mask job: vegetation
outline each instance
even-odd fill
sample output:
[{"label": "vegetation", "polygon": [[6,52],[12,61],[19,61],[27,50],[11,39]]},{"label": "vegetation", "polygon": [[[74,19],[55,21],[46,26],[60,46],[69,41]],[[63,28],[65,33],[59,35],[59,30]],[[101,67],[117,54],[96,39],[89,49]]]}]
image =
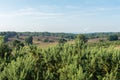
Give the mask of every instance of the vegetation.
[{"label": "vegetation", "polygon": [[21,49],[19,48],[25,46],[23,45],[25,44],[20,41],[16,40],[15,39],[12,43],[13,47],[17,48],[15,49]]},{"label": "vegetation", "polygon": [[113,41],[118,40],[118,36],[116,35],[110,35],[108,38],[109,41]]},{"label": "vegetation", "polygon": [[67,42],[67,40],[63,38],[60,38],[58,42],[59,44],[63,44]]},{"label": "vegetation", "polygon": [[81,42],[86,43],[87,41],[87,39],[85,35],[81,34],[79,34],[78,36],[77,34],[76,42]]},{"label": "vegetation", "polygon": [[88,43],[85,35],[78,35],[75,41],[75,44],[66,43],[61,45],[57,45],[52,47],[49,47],[45,49],[41,49],[40,47],[33,45],[25,45],[21,46],[22,42],[17,40],[14,41],[12,46],[9,45],[2,40],[4,40],[2,36],[0,38],[0,80],[120,80],[120,50],[118,46],[120,45],[120,41],[111,41],[113,42],[108,41],[92,43]]},{"label": "vegetation", "polygon": [[45,40],[44,38],[42,42],[44,42],[47,43],[45,42],[49,43],[54,42],[54,40],[50,40],[49,38],[45,38]]},{"label": "vegetation", "polygon": [[33,38],[34,37],[30,36],[25,39],[25,43],[29,44],[33,44]]},{"label": "vegetation", "polygon": [[[34,37],[38,37],[39,42],[40,40],[44,42],[56,42],[57,41],[58,42],[60,38],[62,38],[68,40],[68,41],[73,40],[77,37],[78,34],[76,33],[57,33],[43,32],[0,32],[0,36],[4,36],[4,41],[7,42],[9,41],[9,38],[13,38],[20,39],[18,40],[25,39],[21,37],[25,37],[25,38],[29,36],[33,36],[33,38],[34,40]],[[114,32],[110,32],[106,33],[108,32],[104,33],[106,32],[102,32],[100,33],[88,33],[84,34],[86,38],[87,39],[91,39],[102,38],[106,38],[111,41],[111,37],[110,39],[111,36],[113,40],[114,36],[116,39],[118,36],[118,40],[120,36],[120,32],[116,32],[112,33]],[[56,40],[54,39],[52,38],[56,38]],[[103,40],[105,39],[100,39]],[[50,39],[51,38],[53,39]]]}]

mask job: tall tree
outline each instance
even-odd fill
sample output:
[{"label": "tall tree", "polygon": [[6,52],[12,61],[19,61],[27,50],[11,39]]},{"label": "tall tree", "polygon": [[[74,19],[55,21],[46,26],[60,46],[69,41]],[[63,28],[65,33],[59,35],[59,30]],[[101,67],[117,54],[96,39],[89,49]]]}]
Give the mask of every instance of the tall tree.
[{"label": "tall tree", "polygon": [[28,44],[33,44],[33,38],[34,37],[30,36],[29,37],[25,39],[25,42]]},{"label": "tall tree", "polygon": [[81,42],[86,43],[87,42],[87,38],[84,36],[86,35],[80,34],[78,36],[77,34],[76,42]]}]

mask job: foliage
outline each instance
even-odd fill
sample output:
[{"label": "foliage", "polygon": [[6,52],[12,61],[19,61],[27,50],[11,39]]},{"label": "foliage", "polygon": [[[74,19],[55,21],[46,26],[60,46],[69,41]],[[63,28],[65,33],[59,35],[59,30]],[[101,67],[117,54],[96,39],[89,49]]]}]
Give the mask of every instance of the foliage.
[{"label": "foliage", "polygon": [[2,36],[0,36],[0,43],[1,45],[4,41],[4,37]]},{"label": "foliage", "polygon": [[78,42],[82,42],[86,43],[87,42],[87,38],[84,36],[86,35],[80,34],[78,35],[77,36],[76,41]]},{"label": "foliage", "polygon": [[4,42],[3,38],[5,37],[0,37],[1,38],[0,41],[0,58],[3,58],[8,57],[6,58],[10,57],[11,51],[10,47],[5,43]]},{"label": "foliage", "polygon": [[12,46],[18,49],[21,49],[19,48],[24,46],[24,42],[23,44],[22,42],[18,40],[14,40],[12,44],[14,45]]},{"label": "foliage", "polygon": [[[120,49],[115,49],[116,46],[120,44],[120,42],[118,41],[114,42],[104,42],[92,43],[88,43],[85,41],[83,40],[86,40],[84,36],[82,34],[82,37],[79,36],[76,40],[77,40],[75,44],[70,44],[66,43],[62,45],[57,45],[54,47],[50,47],[46,49],[42,49],[37,46],[33,45],[26,45],[19,48],[21,49],[12,48],[12,51],[9,51],[10,47],[6,44],[1,42],[0,49],[0,54],[5,54],[4,56],[0,57],[0,80],[120,80]],[[19,42],[20,41],[15,41],[15,47]],[[9,53],[11,55],[5,55]]]},{"label": "foliage", "polygon": [[[78,34],[79,33],[57,33],[43,32],[0,32],[0,35],[3,36],[7,36],[8,38],[16,36],[16,37],[23,36],[40,36],[44,37],[47,36],[60,37],[62,36],[62,38],[65,38],[69,40],[75,39]],[[90,39],[97,38],[105,38],[110,36],[111,35],[115,35],[120,36],[120,32],[102,32],[98,33],[100,32],[97,32],[93,33],[86,33],[83,35],[87,36],[85,37]]]},{"label": "foliage", "polygon": [[118,36],[116,35],[110,35],[108,38],[109,41],[113,41],[118,40]]},{"label": "foliage", "polygon": [[25,43],[30,44],[34,43],[33,42],[33,38],[34,37],[30,36],[29,37],[25,39]]},{"label": "foliage", "polygon": [[63,44],[67,42],[67,40],[63,38],[60,38],[58,42],[59,44]]},{"label": "foliage", "polygon": [[[55,41],[48,38],[46,38],[41,41],[46,42],[53,42]],[[40,41],[40,40],[39,39],[39,41]]]}]

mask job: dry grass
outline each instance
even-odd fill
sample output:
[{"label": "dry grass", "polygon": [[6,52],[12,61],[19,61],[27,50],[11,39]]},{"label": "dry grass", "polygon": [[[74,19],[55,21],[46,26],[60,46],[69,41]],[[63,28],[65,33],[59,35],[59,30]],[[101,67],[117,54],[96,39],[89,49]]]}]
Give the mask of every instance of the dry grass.
[{"label": "dry grass", "polygon": [[87,41],[91,43],[98,42],[101,40],[106,41],[106,38],[96,38],[94,39],[90,39]]},{"label": "dry grass", "polygon": [[73,40],[66,42],[70,44],[75,44],[75,41]]},{"label": "dry grass", "polygon": [[47,42],[37,41],[33,41],[33,43],[41,48],[47,48],[51,46],[54,46],[58,44],[58,42],[51,42],[53,43]]},{"label": "dry grass", "polygon": [[[49,43],[51,42],[46,42],[38,41],[34,40],[33,43],[38,46],[42,48],[47,48],[53,46],[55,46],[59,43],[57,42],[53,42]],[[66,42],[70,44],[75,44],[74,40],[70,41]]]},{"label": "dry grass", "polygon": [[120,50],[120,45],[118,46],[116,46],[115,49]]}]

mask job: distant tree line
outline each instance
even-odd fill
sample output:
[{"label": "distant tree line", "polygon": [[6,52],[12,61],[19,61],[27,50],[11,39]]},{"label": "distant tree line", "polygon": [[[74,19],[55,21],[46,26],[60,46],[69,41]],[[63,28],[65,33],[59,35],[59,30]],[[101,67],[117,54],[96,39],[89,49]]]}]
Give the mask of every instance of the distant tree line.
[{"label": "distant tree line", "polygon": [[120,32],[98,32],[100,33],[97,32],[95,33],[88,33],[84,34],[87,38],[91,39],[98,38],[107,38],[112,35],[115,35],[119,37],[120,36]]},{"label": "distant tree line", "polygon": [[[20,37],[18,36],[42,36],[43,37],[48,36],[49,37],[50,36],[62,38],[69,40],[75,39],[76,38],[78,34],[72,33],[59,33],[45,32],[0,32],[0,36],[4,36],[6,42],[8,39],[8,38],[13,37],[17,36],[15,37],[18,38]],[[85,37],[88,39],[101,38],[108,38],[109,36],[114,35],[118,36],[119,39],[120,33],[120,32],[98,32],[100,33],[94,32],[96,33],[84,33]]]},{"label": "distant tree line", "polygon": [[[76,34],[70,33],[57,33],[43,32],[0,32],[0,35],[3,36],[12,37],[17,36],[15,37],[23,36],[42,36],[43,37],[48,36],[59,37],[63,37],[69,39],[75,39],[76,38]],[[18,35],[19,35],[20,36],[18,36]]]},{"label": "distant tree line", "polygon": [[114,41],[118,40],[118,36],[116,35],[110,35],[108,38],[109,41]]}]

